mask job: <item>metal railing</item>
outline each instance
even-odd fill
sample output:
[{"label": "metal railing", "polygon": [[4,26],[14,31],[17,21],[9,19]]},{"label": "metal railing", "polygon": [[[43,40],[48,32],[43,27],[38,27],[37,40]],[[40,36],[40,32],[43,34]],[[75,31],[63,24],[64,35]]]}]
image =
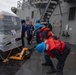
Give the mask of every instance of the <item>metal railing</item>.
[{"label": "metal railing", "polygon": [[43,14],[41,16],[40,20],[42,20],[44,16],[49,5],[51,1],[52,0],[49,0],[45,9]]},{"label": "metal railing", "polygon": [[47,0],[29,0],[30,3],[35,3],[40,2],[49,1]]},{"label": "metal railing", "polygon": [[20,9],[22,8],[22,4],[23,2],[24,1],[21,0],[17,1],[17,8]]}]

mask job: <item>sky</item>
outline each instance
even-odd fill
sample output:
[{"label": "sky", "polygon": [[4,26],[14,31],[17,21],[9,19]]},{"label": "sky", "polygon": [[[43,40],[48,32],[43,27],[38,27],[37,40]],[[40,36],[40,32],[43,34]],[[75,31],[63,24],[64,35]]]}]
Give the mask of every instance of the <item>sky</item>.
[{"label": "sky", "polygon": [[0,13],[2,11],[6,11],[10,13],[12,13],[11,8],[13,6],[17,7],[17,1],[20,1],[18,0],[0,0]]}]

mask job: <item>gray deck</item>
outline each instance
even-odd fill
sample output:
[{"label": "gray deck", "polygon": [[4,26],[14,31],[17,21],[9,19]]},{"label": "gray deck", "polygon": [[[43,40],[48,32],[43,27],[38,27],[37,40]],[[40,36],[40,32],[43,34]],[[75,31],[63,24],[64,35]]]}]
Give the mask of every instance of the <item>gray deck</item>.
[{"label": "gray deck", "polygon": [[[17,72],[15,75],[48,75],[46,73],[49,68],[50,67],[45,67],[40,64],[45,61],[44,60],[43,53],[42,55],[35,51],[34,51],[30,59],[25,62],[22,66]],[[74,46],[70,46],[72,47],[71,52],[68,57],[65,64],[64,71],[64,75],[76,75],[76,47]],[[52,59],[53,62],[56,67],[57,60],[56,59]],[[55,74],[49,74],[52,75],[57,75]]]},{"label": "gray deck", "polygon": [[[50,67],[45,67],[40,64],[43,62],[44,62],[44,55],[42,54],[43,55],[40,54],[35,50],[32,54],[30,59],[24,59],[21,61],[11,60],[5,63],[2,63],[0,60],[0,75],[48,75],[46,73],[49,68]],[[64,71],[64,75],[76,75],[76,46],[71,46],[72,50],[71,48],[71,52],[68,57],[65,64]],[[37,44],[33,43],[31,45],[27,45],[26,43],[26,48],[27,46],[30,50],[32,48]],[[51,60],[53,61],[53,62],[56,68],[56,65],[57,61],[55,58]],[[57,75],[55,74],[49,74],[52,75]],[[27,41],[24,42],[27,43]]]}]

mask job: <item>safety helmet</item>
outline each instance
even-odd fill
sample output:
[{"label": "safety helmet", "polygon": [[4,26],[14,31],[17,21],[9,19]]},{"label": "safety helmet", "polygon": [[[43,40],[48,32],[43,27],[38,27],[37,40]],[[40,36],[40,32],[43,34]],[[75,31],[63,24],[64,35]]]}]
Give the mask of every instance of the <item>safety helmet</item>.
[{"label": "safety helmet", "polygon": [[43,26],[44,25],[38,24],[35,25],[35,30],[37,30]]},{"label": "safety helmet", "polygon": [[36,23],[40,23],[40,20],[36,20]]},{"label": "safety helmet", "polygon": [[41,43],[36,46],[36,50],[40,53],[43,53],[46,49],[46,44],[43,42]]}]

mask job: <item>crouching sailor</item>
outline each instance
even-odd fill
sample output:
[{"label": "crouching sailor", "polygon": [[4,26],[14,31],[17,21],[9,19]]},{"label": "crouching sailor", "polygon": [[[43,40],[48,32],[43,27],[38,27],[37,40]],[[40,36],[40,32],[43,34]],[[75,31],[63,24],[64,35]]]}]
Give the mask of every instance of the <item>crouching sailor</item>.
[{"label": "crouching sailor", "polygon": [[56,74],[59,75],[63,75],[63,70],[65,62],[65,61],[67,57],[70,52],[70,48],[69,44],[62,41],[53,39],[54,38],[50,38],[46,40],[44,40],[46,41],[39,44],[36,46],[36,50],[41,53],[45,52],[49,57],[54,58],[55,57],[58,61],[56,69]]}]

